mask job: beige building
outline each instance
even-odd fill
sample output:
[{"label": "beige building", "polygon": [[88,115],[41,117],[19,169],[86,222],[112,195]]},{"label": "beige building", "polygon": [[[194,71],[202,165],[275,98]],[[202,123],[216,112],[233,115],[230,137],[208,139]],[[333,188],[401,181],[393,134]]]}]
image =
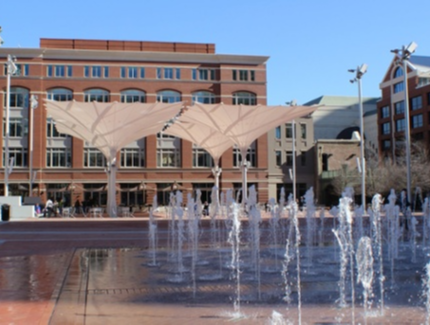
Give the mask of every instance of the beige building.
[{"label": "beige building", "polygon": [[[333,194],[334,190],[331,185],[338,176],[347,169],[357,169],[357,160],[360,156],[360,143],[359,138],[353,136],[355,131],[359,132],[360,119],[358,97],[332,96],[322,96],[303,104],[307,106],[316,105],[320,106],[311,116],[297,120],[295,137],[296,147],[296,195],[298,199],[312,186],[318,204],[330,205],[338,203],[338,195]],[[287,195],[292,192],[293,182],[290,176],[290,168],[292,171],[293,153],[292,123],[287,123],[268,133],[269,170],[268,175],[269,196],[278,199],[281,187],[285,187]],[[377,119],[376,110],[377,98],[363,98],[366,157],[376,155],[378,142],[376,128]],[[351,178],[349,185],[353,185],[358,180]]]},{"label": "beige building", "polygon": [[293,191],[293,181],[290,173],[293,169],[293,143],[294,139],[296,143],[295,149],[296,157],[296,196],[297,198],[305,194],[306,190],[315,185],[314,162],[315,161],[313,148],[314,144],[314,134],[313,121],[311,116],[295,120],[295,135],[293,138],[293,123],[287,123],[280,126],[268,133],[268,163],[269,167],[268,174],[269,198],[275,198],[279,200],[281,188],[284,187],[287,195]]}]

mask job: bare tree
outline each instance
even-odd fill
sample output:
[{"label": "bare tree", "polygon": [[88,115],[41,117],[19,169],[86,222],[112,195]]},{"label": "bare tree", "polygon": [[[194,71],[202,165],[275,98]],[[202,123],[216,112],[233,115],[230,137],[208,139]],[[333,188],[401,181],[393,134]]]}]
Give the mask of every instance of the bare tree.
[{"label": "bare tree", "polygon": [[[397,151],[396,161],[390,158],[386,158],[379,160],[376,158],[371,158],[366,161],[366,193],[369,198],[377,193],[384,195],[388,195],[391,189],[395,189],[398,192],[407,187],[407,170],[405,152],[404,148],[400,148]],[[429,164],[430,160],[429,150],[423,142],[413,142],[411,145],[411,190],[413,194],[418,186],[424,194],[430,192],[430,168]],[[357,169],[350,169],[344,166],[332,183],[336,195],[340,195],[346,186],[353,187],[356,195],[361,195],[361,175]]]}]

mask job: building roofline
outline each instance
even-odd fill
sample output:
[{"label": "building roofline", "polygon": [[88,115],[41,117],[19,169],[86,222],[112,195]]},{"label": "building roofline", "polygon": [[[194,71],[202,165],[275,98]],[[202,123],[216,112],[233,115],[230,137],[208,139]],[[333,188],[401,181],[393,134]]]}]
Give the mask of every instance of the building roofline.
[{"label": "building roofline", "polygon": [[0,50],[0,58],[6,58],[8,54],[23,58],[35,58],[37,57],[45,59],[62,60],[76,60],[89,61],[93,60],[102,61],[136,61],[159,62],[177,62],[190,63],[213,64],[226,64],[249,65],[261,65],[266,63],[270,56],[233,55],[229,54],[218,54],[171,52],[156,52],[101,50],[60,49],[42,48],[6,48],[2,47]]},{"label": "building roofline", "polygon": [[[349,106],[354,105],[358,103],[358,97],[350,96],[333,96],[323,95],[321,96],[316,98],[302,105],[305,106],[317,105],[334,106]],[[380,98],[378,97],[363,97],[362,100],[363,104],[367,105],[370,104],[376,104],[377,102]]]}]

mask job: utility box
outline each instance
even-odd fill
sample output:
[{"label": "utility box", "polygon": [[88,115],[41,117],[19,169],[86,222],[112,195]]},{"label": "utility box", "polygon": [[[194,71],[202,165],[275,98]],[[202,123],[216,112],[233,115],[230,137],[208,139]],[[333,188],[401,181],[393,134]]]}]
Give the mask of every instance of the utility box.
[{"label": "utility box", "polygon": [[10,205],[8,204],[3,204],[1,207],[1,220],[4,221],[9,221],[10,219]]}]

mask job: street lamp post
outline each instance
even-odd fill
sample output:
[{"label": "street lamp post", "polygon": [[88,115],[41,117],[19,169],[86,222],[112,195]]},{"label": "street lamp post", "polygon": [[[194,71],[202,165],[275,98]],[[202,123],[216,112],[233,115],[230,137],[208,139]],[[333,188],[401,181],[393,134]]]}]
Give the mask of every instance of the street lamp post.
[{"label": "street lamp post", "polygon": [[[296,123],[293,119],[291,124],[292,128],[292,171],[290,168],[290,178],[293,184],[293,201],[295,204],[296,200],[296,150]],[[298,103],[294,100],[290,101],[285,104],[292,106],[296,106],[297,104]]]},{"label": "street lamp post", "polygon": [[390,51],[396,54],[397,59],[397,63],[402,63],[403,72],[404,78],[404,98],[405,120],[405,138],[406,154],[407,176],[407,196],[408,202],[411,202],[411,156],[410,125],[409,102],[408,89],[407,66],[407,62],[412,54],[416,51],[417,45],[415,42],[411,42],[408,46],[402,46],[402,49],[397,49]]},{"label": "street lamp post", "polygon": [[18,70],[18,69],[15,63],[16,62],[16,58],[9,55],[7,57],[7,61],[6,65],[7,69],[7,81],[6,104],[6,112],[5,116],[6,120],[5,131],[5,144],[4,167],[5,188],[4,192],[5,196],[9,196],[9,175],[11,171],[9,160],[9,151],[10,123],[10,88],[11,76],[15,74]]},{"label": "street lamp post", "polygon": [[289,170],[290,174],[290,178],[293,184],[293,202],[296,202],[296,148],[295,129],[295,120],[293,120],[292,123],[292,169]]},{"label": "street lamp post", "polygon": [[33,152],[34,124],[34,111],[38,106],[38,97],[35,95],[31,95],[30,101],[31,105],[31,108],[29,113],[30,115],[30,126],[31,130],[30,139],[30,143],[29,147],[30,151],[29,174],[30,183],[29,190],[29,196],[33,196],[33,183],[35,178],[33,174]]},{"label": "street lamp post", "polygon": [[365,184],[366,180],[366,166],[365,159],[364,136],[364,131],[363,108],[362,98],[361,83],[361,78],[367,71],[367,64],[363,64],[355,69],[351,69],[347,71],[355,73],[355,78],[349,81],[352,83],[357,82],[358,86],[359,111],[360,117],[360,157],[361,161],[360,166],[361,170],[362,182],[361,186],[362,198],[361,202],[362,204],[363,210],[365,213],[366,203],[366,188]]}]

